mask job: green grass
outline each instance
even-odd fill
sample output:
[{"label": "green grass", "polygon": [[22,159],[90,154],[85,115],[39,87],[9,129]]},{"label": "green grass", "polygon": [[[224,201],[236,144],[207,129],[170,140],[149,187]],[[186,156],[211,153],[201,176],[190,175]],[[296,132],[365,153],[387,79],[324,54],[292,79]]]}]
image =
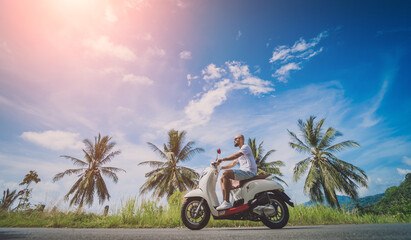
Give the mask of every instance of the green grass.
[{"label": "green grass", "polygon": [[[184,227],[180,217],[181,201],[172,200],[168,206],[162,206],[153,201],[139,200],[136,198],[129,198],[121,203],[120,207],[114,210],[107,216],[97,214],[54,210],[46,210],[43,212],[36,211],[14,212],[0,212],[0,227],[58,227],[81,228],[167,228]],[[300,205],[290,209],[290,218],[287,226],[306,225],[343,224],[363,224],[386,223],[411,223],[411,216],[402,214],[390,215],[377,215],[369,214],[361,215],[355,212],[339,211],[330,207],[320,206],[305,207]],[[211,217],[207,227],[236,227],[263,226],[261,222],[220,220],[215,220]]]}]

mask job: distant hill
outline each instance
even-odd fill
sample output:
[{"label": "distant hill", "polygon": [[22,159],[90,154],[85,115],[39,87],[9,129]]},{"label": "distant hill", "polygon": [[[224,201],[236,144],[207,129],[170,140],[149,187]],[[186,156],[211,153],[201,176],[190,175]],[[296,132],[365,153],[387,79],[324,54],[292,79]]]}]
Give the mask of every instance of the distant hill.
[{"label": "distant hill", "polygon": [[411,214],[411,173],[408,173],[405,178],[405,179],[399,186],[395,186],[387,188],[385,192],[385,196],[376,203],[372,205],[366,206],[360,210],[364,213],[385,214],[402,214],[406,215]]},{"label": "distant hill", "polygon": [[[379,194],[358,198],[358,204],[361,208],[362,207],[368,206],[376,203],[385,196],[385,193],[380,193],[382,194]],[[343,196],[337,195],[337,198],[341,206],[345,208],[346,210],[351,211],[355,209],[357,205],[356,201],[355,201],[351,198],[347,196]],[[310,201],[304,203],[304,206],[311,206],[314,204]],[[324,198],[323,205],[328,206],[330,206]]]},{"label": "distant hill", "polygon": [[[358,199],[359,213],[386,214],[400,214],[407,215],[411,214],[411,173],[408,173],[405,178],[403,182],[398,186],[390,187],[386,189],[385,193],[369,196],[364,197]],[[357,206],[357,202],[350,198],[346,196],[336,196],[341,206],[344,206],[345,209],[350,211],[354,210]],[[311,201],[304,203],[304,206],[309,206],[313,205]],[[327,206],[329,205],[324,198],[323,205]]]},{"label": "distant hill", "polygon": [[[385,193],[380,193],[382,194],[378,194],[364,197],[358,199],[358,204],[360,207],[364,207],[375,204],[381,199],[385,196]],[[351,201],[347,202],[343,204],[345,209],[351,211],[355,209],[357,205],[357,204],[352,198]]]}]

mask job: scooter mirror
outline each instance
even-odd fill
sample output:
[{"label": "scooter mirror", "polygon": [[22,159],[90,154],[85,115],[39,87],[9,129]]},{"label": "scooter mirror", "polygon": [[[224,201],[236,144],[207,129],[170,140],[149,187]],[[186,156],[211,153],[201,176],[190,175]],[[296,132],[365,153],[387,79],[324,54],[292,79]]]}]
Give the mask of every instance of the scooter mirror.
[{"label": "scooter mirror", "polygon": [[221,151],[219,147],[217,150],[218,155],[219,154],[221,154]]}]

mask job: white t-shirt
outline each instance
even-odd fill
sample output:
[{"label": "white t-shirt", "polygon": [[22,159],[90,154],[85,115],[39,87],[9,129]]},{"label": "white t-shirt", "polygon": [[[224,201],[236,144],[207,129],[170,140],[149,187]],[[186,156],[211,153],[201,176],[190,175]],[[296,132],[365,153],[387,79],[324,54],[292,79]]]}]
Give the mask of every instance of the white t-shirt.
[{"label": "white t-shirt", "polygon": [[246,171],[250,171],[254,173],[255,174],[257,174],[257,166],[253,155],[250,147],[249,146],[244,144],[239,151],[239,152],[243,153],[243,155],[234,161],[240,163],[240,170]]}]

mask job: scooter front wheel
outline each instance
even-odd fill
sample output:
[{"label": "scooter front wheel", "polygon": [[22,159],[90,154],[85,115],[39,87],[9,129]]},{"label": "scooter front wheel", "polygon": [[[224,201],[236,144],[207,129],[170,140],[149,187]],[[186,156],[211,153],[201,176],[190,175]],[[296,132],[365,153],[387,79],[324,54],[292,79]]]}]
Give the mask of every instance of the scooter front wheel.
[{"label": "scooter front wheel", "polygon": [[205,200],[201,201],[203,199],[201,198],[189,198],[187,199],[186,199],[182,206],[181,213],[182,222],[183,222],[186,227],[192,230],[199,230],[203,228],[207,225],[210,218],[210,210]]}]

